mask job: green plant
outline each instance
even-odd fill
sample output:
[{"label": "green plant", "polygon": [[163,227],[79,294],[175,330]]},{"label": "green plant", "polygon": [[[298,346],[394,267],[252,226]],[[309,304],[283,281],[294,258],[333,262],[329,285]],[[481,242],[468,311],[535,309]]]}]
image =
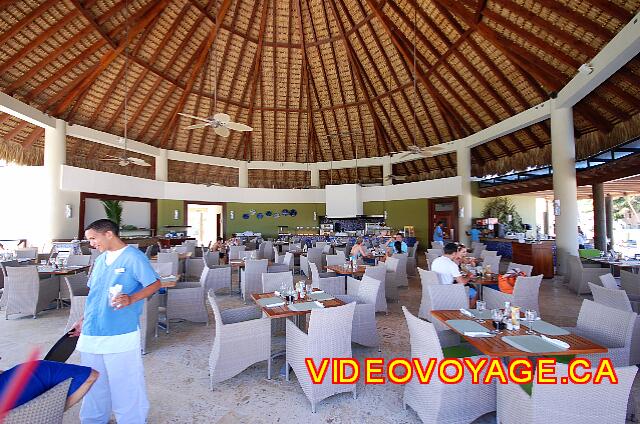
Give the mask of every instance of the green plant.
[{"label": "green plant", "polygon": [[[482,214],[484,218],[497,218],[500,223],[505,225],[509,231],[520,232],[524,232],[524,228],[521,217],[515,208],[515,205],[506,197],[496,197],[488,202],[483,209]],[[509,223],[509,215],[511,215],[511,220]]]},{"label": "green plant", "polygon": [[122,225],[121,229],[124,230],[137,230],[138,228],[137,226],[129,224],[124,224],[126,225]]},{"label": "green plant", "polygon": [[103,206],[108,219],[112,221],[119,227],[120,227],[122,219],[122,210],[123,212],[122,202],[119,200],[101,200]]}]

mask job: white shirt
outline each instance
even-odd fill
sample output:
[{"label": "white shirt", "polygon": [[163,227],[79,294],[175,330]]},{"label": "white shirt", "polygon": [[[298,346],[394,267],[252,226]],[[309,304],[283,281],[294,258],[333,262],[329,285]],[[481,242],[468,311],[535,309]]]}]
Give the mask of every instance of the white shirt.
[{"label": "white shirt", "polygon": [[459,267],[453,260],[446,256],[440,256],[433,261],[431,265],[431,270],[437,273],[441,284],[452,284],[455,282],[455,278],[462,276],[460,272]]},{"label": "white shirt", "polygon": [[[112,336],[89,336],[81,333],[77,343],[76,349],[81,352],[96,354],[109,354],[125,352],[141,348],[140,339],[139,329],[129,333]],[[122,253],[128,246],[122,248],[114,251],[106,251],[105,263],[110,266]]]}]

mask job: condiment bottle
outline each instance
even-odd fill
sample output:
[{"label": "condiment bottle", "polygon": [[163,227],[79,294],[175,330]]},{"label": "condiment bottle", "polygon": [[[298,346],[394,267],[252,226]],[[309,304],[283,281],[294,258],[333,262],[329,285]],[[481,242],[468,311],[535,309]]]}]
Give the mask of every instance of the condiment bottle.
[{"label": "condiment bottle", "polygon": [[520,322],[519,318],[520,314],[520,308],[515,306],[511,308],[511,320],[513,328],[513,330],[519,330],[520,328]]}]

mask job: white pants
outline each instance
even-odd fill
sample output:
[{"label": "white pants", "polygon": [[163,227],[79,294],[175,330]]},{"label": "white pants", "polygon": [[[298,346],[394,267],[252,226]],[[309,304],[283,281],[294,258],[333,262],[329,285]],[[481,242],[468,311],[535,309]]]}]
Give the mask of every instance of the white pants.
[{"label": "white pants", "polygon": [[83,399],[80,414],[81,424],[107,424],[113,410],[118,424],[145,424],[149,408],[149,404],[146,393],[143,364],[140,350],[136,349],[127,352],[110,354],[94,354],[81,352],[81,359],[82,365],[93,368],[100,373],[99,377]]}]

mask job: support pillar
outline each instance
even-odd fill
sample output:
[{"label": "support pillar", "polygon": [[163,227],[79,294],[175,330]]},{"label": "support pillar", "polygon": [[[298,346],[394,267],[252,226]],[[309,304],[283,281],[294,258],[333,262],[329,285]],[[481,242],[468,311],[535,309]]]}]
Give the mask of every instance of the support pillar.
[{"label": "support pillar", "polygon": [[45,228],[44,240],[41,241],[47,244],[54,239],[58,239],[72,237],[75,233],[68,234],[67,230],[69,226],[65,216],[66,194],[60,189],[61,179],[61,168],[66,162],[66,129],[67,125],[65,121],[60,119],[56,119],[55,124],[55,128],[51,127],[45,127],[44,158],[44,166],[46,185],[44,192],[46,199],[45,209],[47,218],[47,224]]},{"label": "support pillar", "polygon": [[467,147],[461,147],[457,149],[456,156],[457,174],[461,181],[461,193],[458,197],[458,232],[457,239],[461,242],[469,246],[469,239],[466,232],[471,229],[472,207],[471,180],[471,150]]},{"label": "support pillar", "polygon": [[383,185],[392,185],[392,169],[391,156],[384,156],[383,158],[382,169]]},{"label": "support pillar", "polygon": [[164,181],[164,182],[168,181],[168,153],[166,149],[159,149],[159,155],[155,159],[155,179],[158,181]]},{"label": "support pillar", "polygon": [[249,187],[248,180],[248,167],[247,162],[242,161],[240,165],[239,170],[239,172],[238,187],[243,188],[247,188]]},{"label": "support pillar", "polygon": [[567,255],[578,255],[578,245],[577,234],[578,219],[577,190],[575,164],[575,146],[573,116],[572,108],[556,108],[553,103],[551,113],[551,138],[554,200],[560,203],[560,214],[556,217],[555,226],[557,261],[557,274],[568,275]]},{"label": "support pillar", "polygon": [[320,173],[319,168],[315,167],[310,170],[310,183],[311,187],[319,187],[320,185]]},{"label": "support pillar", "polygon": [[606,226],[606,234],[608,241],[608,250],[614,247],[613,224],[614,220],[613,219],[613,196],[607,195],[605,199],[605,204]]},{"label": "support pillar", "polygon": [[606,221],[605,204],[604,187],[603,183],[597,183],[592,185],[593,208],[594,212],[594,248],[601,250],[606,250],[607,226]]}]

